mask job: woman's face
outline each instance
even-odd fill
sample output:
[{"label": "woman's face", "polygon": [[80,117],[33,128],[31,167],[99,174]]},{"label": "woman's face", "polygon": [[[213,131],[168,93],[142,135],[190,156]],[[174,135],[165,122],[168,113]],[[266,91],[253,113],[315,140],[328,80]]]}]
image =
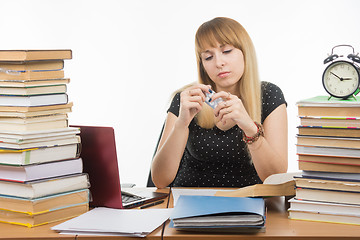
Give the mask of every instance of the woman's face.
[{"label": "woman's face", "polygon": [[238,82],[242,76],[244,72],[244,58],[243,54],[241,50],[231,45],[227,44],[223,45],[217,44],[215,48],[210,47],[201,53],[201,60],[203,65],[206,72],[210,78],[216,85],[217,91],[224,90],[229,90],[233,88]]}]

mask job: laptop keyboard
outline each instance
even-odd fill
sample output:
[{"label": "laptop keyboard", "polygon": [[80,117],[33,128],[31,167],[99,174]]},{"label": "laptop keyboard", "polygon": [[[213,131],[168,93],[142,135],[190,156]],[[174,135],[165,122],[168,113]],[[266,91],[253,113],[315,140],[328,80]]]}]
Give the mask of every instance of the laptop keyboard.
[{"label": "laptop keyboard", "polygon": [[127,194],[122,192],[122,203],[125,204],[137,201],[143,199],[144,199],[144,197],[132,195]]}]

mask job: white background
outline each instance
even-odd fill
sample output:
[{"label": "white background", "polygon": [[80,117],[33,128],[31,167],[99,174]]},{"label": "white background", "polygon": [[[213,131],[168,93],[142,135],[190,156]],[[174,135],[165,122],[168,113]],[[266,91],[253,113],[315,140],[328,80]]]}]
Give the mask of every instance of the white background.
[{"label": "white background", "polygon": [[[65,62],[65,73],[71,80],[68,89],[70,99],[74,104],[73,111],[69,117],[70,124],[111,126],[115,128],[121,181],[135,183],[139,186],[145,186],[153,153],[166,113],[172,92],[186,84],[197,80],[194,46],[194,36],[197,29],[202,23],[218,16],[230,17],[240,22],[248,31],[256,47],[261,80],[273,82],[282,89],[288,104],[289,134],[289,171],[297,171],[295,144],[298,120],[295,102],[301,99],[326,94],[321,82],[321,76],[325,67],[322,62],[331,51],[332,47],[339,44],[350,44],[355,48],[356,53],[360,51],[360,30],[359,21],[360,1],[354,0],[219,0],[127,0],[82,0],[0,0],[1,13],[0,18],[0,49],[73,49],[73,59]],[[351,49],[344,49],[346,55]]]}]

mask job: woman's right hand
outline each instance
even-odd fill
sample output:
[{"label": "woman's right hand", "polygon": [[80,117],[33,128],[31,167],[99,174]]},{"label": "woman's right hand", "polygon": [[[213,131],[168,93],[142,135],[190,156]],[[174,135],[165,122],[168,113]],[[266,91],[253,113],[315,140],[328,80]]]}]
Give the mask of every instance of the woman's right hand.
[{"label": "woman's right hand", "polygon": [[181,92],[180,97],[180,106],[179,115],[177,120],[177,124],[180,124],[184,126],[188,127],[190,123],[197,113],[201,111],[202,108],[205,101],[205,92],[209,92],[209,90],[211,87],[210,85],[198,84],[187,88]]}]

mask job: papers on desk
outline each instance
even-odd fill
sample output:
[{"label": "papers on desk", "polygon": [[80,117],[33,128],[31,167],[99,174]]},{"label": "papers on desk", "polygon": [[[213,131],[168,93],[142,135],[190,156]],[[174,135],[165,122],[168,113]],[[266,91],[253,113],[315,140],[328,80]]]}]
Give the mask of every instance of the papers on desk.
[{"label": "papers on desk", "polygon": [[124,236],[144,237],[156,229],[168,219],[173,209],[145,209],[141,210],[131,209],[115,209],[99,207],[92,210],[80,216],[50,228],[64,234],[89,235],[101,235]]}]

